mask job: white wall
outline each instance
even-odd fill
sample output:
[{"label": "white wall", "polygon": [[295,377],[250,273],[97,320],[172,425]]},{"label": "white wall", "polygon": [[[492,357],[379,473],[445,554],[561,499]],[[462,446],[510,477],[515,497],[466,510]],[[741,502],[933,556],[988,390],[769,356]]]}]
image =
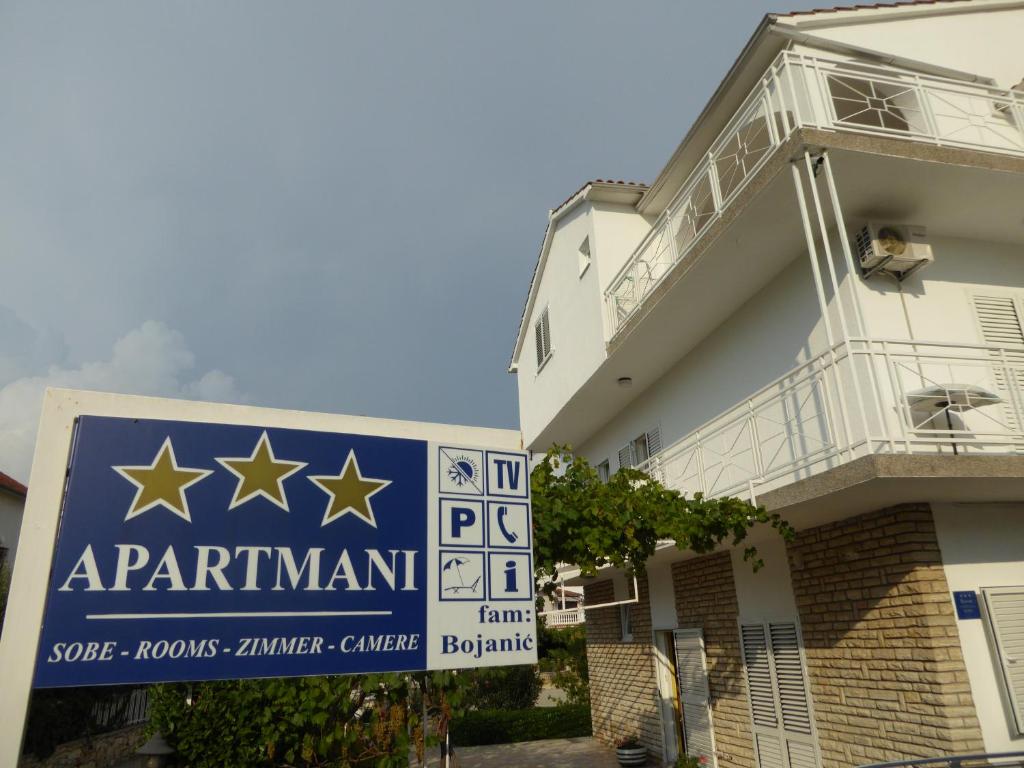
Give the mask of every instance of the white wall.
[{"label": "white wall", "polygon": [[12,566],[14,561],[22,519],[24,499],[0,489],[0,546],[8,548],[8,565]]},{"label": "white wall", "polygon": [[[598,271],[593,265],[580,277],[578,250],[585,238],[590,236],[592,251],[595,238],[592,228],[591,204],[584,202],[556,222],[545,267],[539,283],[532,314],[527,321],[525,338],[519,359],[517,379],[519,395],[521,428],[524,435],[534,435],[545,425],[605,358],[601,294],[598,282]],[[549,313],[552,355],[538,373],[534,326],[546,307]]]},{"label": "white wall", "polygon": [[678,627],[678,620],[675,603],[675,597],[671,571],[671,564],[649,565],[647,569],[652,627],[653,631],[668,629],[674,629]]},{"label": "white wall", "polygon": [[[947,581],[951,591],[978,591],[983,587],[1024,585],[1024,503],[997,505],[973,504],[935,504],[932,508]],[[962,648],[986,751],[999,752],[1024,750],[1024,737],[1011,736],[1009,711],[990,644],[985,619],[957,620]]]},{"label": "white wall", "polygon": [[859,23],[807,29],[810,34],[944,67],[994,78],[999,86],[1008,88],[1024,79],[1024,65],[1020,59],[1021,42],[1024,38],[1024,8],[1010,10],[951,14],[908,18],[862,11],[854,15]]},{"label": "white wall", "polygon": [[[598,275],[598,283],[603,301],[604,292],[643,239],[648,234],[655,219],[638,214],[632,207],[605,203],[595,203],[592,216],[595,237],[592,243]],[[611,330],[606,313],[604,317],[605,339],[610,338]]]},{"label": "white wall", "polygon": [[1024,249],[1017,245],[929,235],[936,261],[902,283],[906,314],[901,306],[900,287],[893,281],[879,277],[863,282],[861,293],[869,333],[876,338],[935,340],[973,344],[983,342],[973,309],[971,296],[975,293],[1010,293],[1024,290]]},{"label": "white wall", "polygon": [[[575,392],[606,359],[604,289],[650,228],[648,220],[634,211],[631,206],[585,201],[556,221],[545,267],[539,282],[533,310],[526,327],[526,337],[520,354],[517,378],[519,395],[521,428],[527,444],[545,427]],[[534,326],[546,306],[549,310],[552,356],[538,373]],[[591,264],[581,276],[579,268],[579,248],[586,237],[590,238]]]},{"label": "white wall", "polygon": [[796,260],[728,320],[720,326],[646,391],[618,414],[612,415],[607,425],[580,447],[579,452],[595,464],[610,457],[612,470],[617,469],[616,453],[625,443],[654,426],[660,425],[664,444],[671,444],[721,412],[730,408],[825,347],[809,264],[805,254]]},{"label": "white wall", "polygon": [[[784,620],[799,621],[799,615],[793,592],[785,541],[773,531],[760,530],[743,545],[730,549],[739,613],[741,621],[769,621]],[[755,545],[765,565],[755,573],[751,563],[743,560],[743,549],[750,544]]]},{"label": "white wall", "polygon": [[[617,450],[640,433],[660,425],[665,447],[739,403],[765,385],[827,348],[807,257],[804,253],[645,392],[617,414],[609,414],[608,423],[579,449],[594,464],[609,458],[613,472],[617,467]],[[845,276],[837,234],[831,236],[850,333],[857,334],[849,291],[852,282],[859,294],[869,336],[880,339],[925,340],[974,344],[984,343],[971,301],[974,294],[1024,294],[1024,250],[1018,245],[938,236],[930,237],[936,261],[900,285],[884,277],[850,279]],[[964,365],[948,375],[991,388],[986,365]],[[855,437],[862,432],[854,392],[846,387],[847,408]],[[826,285],[834,338],[842,338],[834,295]],[[869,406],[868,418],[876,430],[873,406]],[[865,392],[870,393],[870,380],[861,382]],[[827,273],[822,263],[823,280],[828,284]]]}]

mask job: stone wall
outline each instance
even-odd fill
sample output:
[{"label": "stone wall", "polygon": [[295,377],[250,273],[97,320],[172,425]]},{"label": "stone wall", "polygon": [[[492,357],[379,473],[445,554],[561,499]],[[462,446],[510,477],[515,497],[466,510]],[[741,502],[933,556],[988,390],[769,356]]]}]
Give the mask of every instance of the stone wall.
[{"label": "stone wall", "polygon": [[827,768],[862,765],[866,763],[984,751],[930,509],[927,505],[907,505],[856,517],[800,532],[788,548],[793,587],[800,616],[822,760]]},{"label": "stone wall", "polygon": [[[643,578],[638,580],[639,601],[631,606],[633,635],[631,642],[623,642],[619,606],[586,611],[587,646],[593,730],[594,736],[609,746],[626,736],[637,735],[652,754],[660,757],[662,753],[662,732],[658,709],[658,691],[654,667],[648,582]],[[601,580],[585,587],[585,606],[615,600],[612,580]]]},{"label": "stone wall", "polygon": [[730,555],[726,552],[691,559],[673,564],[672,573],[679,627],[703,629],[715,742],[719,768],[755,768],[749,711],[738,627],[738,607]]},{"label": "stone wall", "polygon": [[105,768],[116,765],[127,765],[132,760],[140,766],[144,764],[145,758],[135,756],[135,752],[145,741],[144,730],[146,724],[139,724],[88,739],[82,739],[59,745],[52,755],[42,761],[30,755],[19,760],[19,768]]}]

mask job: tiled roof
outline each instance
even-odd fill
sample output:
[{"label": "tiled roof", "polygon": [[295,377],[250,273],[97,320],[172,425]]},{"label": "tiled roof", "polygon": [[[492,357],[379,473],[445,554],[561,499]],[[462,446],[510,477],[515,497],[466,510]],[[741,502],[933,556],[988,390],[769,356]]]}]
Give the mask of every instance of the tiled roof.
[{"label": "tiled roof", "polygon": [[778,16],[795,16],[837,12],[863,10],[884,9],[907,6],[921,6],[954,3],[970,2],[970,0],[904,0],[899,2],[864,4],[860,4],[848,6],[840,6],[774,14]]},{"label": "tiled roof", "polygon": [[21,496],[25,496],[27,492],[26,486],[2,472],[0,472],[0,489],[8,491]]},{"label": "tiled roof", "polygon": [[551,210],[553,212],[558,211],[572,200],[589,186],[595,184],[621,185],[622,186],[633,187],[639,190],[646,189],[648,185],[638,182],[619,180],[613,180],[596,179],[587,181],[583,184],[560,204]]}]

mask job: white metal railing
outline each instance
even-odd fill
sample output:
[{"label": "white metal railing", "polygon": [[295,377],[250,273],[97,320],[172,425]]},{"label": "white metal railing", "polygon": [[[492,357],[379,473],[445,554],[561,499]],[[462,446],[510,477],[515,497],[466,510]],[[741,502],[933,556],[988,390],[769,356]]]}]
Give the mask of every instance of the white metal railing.
[{"label": "white metal railing", "polygon": [[792,370],[639,466],[667,486],[691,494],[699,491],[707,496],[752,496],[870,453],[1024,453],[1024,346],[994,346],[856,338],[840,344]]},{"label": "white metal railing", "polygon": [[548,627],[558,627],[571,626],[583,623],[585,620],[585,613],[582,607],[569,609],[548,611],[542,614],[545,618]]},{"label": "white metal railing", "polygon": [[920,74],[896,68],[784,51],[776,58],[606,289],[605,300],[611,336],[629,319],[672,267],[685,258],[703,233],[727,208],[780,144],[797,128],[804,127],[883,135],[946,146],[956,146],[1024,156],[1024,93],[976,83]]}]

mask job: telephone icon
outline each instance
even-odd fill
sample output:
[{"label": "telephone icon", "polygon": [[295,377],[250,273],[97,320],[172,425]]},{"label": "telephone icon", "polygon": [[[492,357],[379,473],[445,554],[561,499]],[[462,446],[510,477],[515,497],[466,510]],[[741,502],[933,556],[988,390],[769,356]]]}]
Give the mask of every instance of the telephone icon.
[{"label": "telephone icon", "polygon": [[506,522],[508,514],[508,507],[503,505],[498,507],[497,512],[497,524],[501,534],[510,543],[515,543],[518,539],[518,534],[509,531],[506,525]]}]

